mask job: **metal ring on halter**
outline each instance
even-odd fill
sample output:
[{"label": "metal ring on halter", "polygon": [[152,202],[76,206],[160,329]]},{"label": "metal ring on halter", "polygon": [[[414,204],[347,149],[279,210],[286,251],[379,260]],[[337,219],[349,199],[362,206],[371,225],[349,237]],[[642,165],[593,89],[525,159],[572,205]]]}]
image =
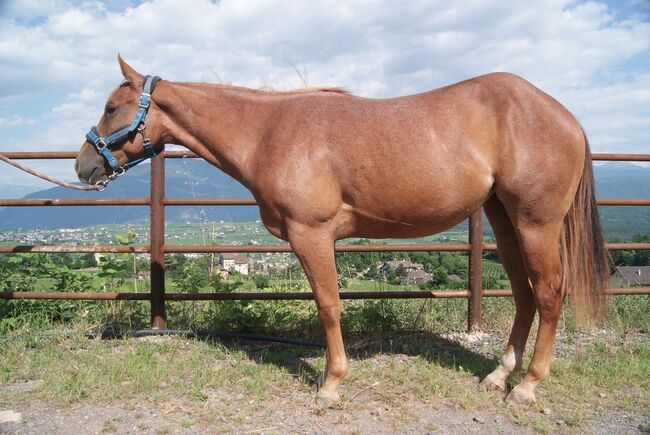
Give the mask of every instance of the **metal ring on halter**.
[{"label": "metal ring on halter", "polygon": [[108,182],[109,181],[104,180],[100,180],[95,183],[95,187],[97,188],[97,191],[101,192],[105,190],[107,186]]}]

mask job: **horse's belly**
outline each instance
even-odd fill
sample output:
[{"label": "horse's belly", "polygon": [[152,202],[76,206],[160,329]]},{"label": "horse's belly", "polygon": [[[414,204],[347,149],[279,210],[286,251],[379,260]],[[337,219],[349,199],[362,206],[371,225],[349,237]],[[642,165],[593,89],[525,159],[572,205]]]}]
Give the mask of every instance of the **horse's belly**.
[{"label": "horse's belly", "polygon": [[354,205],[347,204],[344,208],[346,216],[345,220],[347,229],[345,237],[392,238],[406,238],[430,235],[449,229],[461,222],[488,199],[491,193],[490,185],[470,192],[464,191],[455,192],[451,189],[440,195],[414,195],[407,197],[400,195],[395,197],[385,196],[382,201],[371,204],[361,203]]}]

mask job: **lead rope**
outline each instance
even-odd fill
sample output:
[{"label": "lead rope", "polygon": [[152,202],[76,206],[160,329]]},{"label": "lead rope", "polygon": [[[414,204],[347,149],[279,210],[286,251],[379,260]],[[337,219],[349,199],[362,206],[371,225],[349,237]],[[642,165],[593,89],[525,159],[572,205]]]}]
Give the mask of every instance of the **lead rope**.
[{"label": "lead rope", "polygon": [[100,191],[104,190],[106,186],[104,184],[100,185],[81,186],[70,183],[53,178],[38,172],[12,160],[0,153],[0,160],[1,160],[9,164],[30,174],[55,184],[65,187],[77,190],[89,191],[94,190]]}]

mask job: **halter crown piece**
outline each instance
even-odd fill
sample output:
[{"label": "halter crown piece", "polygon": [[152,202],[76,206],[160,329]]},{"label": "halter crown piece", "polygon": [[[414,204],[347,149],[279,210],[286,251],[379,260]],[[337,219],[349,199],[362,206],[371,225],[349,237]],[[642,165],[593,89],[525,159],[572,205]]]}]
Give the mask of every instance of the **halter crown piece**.
[{"label": "halter crown piece", "polygon": [[[95,146],[97,150],[111,167],[113,172],[107,181],[101,180],[94,184],[102,191],[110,181],[124,174],[126,170],[144,161],[157,155],[154,151],[150,141],[145,135],[145,121],[151,101],[151,95],[161,77],[147,75],[144,80],[143,91],[140,96],[138,105],[138,109],[130,125],[126,125],[115,130],[105,137],[101,137],[94,125],[86,135],[86,139]],[[147,154],[143,157],[127,163],[122,167],[110,151],[112,146],[126,139],[134,133],[141,133],[143,140],[143,147]]]}]

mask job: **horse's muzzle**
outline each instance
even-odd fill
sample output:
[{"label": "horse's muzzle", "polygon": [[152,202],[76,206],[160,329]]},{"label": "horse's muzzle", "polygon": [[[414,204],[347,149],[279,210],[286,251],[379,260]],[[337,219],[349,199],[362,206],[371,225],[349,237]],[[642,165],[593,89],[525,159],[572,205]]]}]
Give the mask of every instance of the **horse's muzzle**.
[{"label": "horse's muzzle", "polygon": [[92,145],[85,143],[78,155],[74,167],[80,181],[87,184],[94,184],[100,181],[106,181],[108,178],[106,171],[104,159],[97,153]]}]

